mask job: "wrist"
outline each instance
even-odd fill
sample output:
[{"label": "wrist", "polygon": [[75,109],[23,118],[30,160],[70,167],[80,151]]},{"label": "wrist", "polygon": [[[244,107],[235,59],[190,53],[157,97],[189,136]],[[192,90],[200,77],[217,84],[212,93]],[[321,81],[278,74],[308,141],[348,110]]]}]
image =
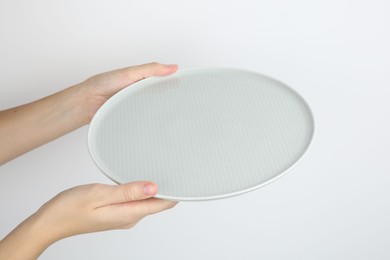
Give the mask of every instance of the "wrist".
[{"label": "wrist", "polygon": [[0,259],[35,259],[39,257],[43,252],[46,249],[55,242],[59,240],[58,236],[56,236],[51,232],[46,229],[48,229],[41,220],[39,216],[35,214],[33,214],[19,225],[0,242]]},{"label": "wrist", "polygon": [[59,92],[61,99],[64,103],[63,112],[65,116],[69,121],[68,125],[75,129],[90,123],[88,102],[89,96],[87,92],[83,83],[81,83],[76,85],[69,87],[60,92]]},{"label": "wrist", "polygon": [[60,231],[58,226],[53,227],[50,223],[50,221],[45,218],[44,214],[42,214],[38,211],[32,215],[28,218],[29,224],[28,234],[31,238],[36,237],[40,239],[36,244],[36,246],[41,248],[44,250],[52,244],[62,239],[63,238]]}]

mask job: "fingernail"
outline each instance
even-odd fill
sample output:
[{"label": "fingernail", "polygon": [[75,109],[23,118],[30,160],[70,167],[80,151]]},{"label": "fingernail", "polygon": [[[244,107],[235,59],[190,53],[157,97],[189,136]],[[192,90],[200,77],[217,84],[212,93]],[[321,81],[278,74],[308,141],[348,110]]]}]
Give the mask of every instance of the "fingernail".
[{"label": "fingernail", "polygon": [[150,184],[145,184],[144,187],[144,194],[146,195],[150,195],[154,194],[154,185]]}]

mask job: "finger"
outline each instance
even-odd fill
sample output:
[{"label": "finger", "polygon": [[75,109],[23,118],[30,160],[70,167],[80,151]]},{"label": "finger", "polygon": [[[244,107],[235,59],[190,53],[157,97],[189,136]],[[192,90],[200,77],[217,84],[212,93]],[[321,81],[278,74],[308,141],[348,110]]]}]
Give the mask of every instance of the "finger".
[{"label": "finger", "polygon": [[156,62],[152,62],[154,63],[151,63],[140,65],[130,67],[118,70],[118,71],[122,76],[123,78],[127,79],[127,84],[130,85],[138,81],[149,77],[156,76],[166,76],[171,74],[177,71],[178,67],[177,65],[171,64],[173,65],[169,65],[161,64]]},{"label": "finger", "polygon": [[148,199],[121,203],[111,204],[109,206],[101,207],[99,210],[100,216],[103,222],[111,223],[116,228],[128,228],[133,226],[143,218],[149,215],[173,208],[177,203],[172,201],[168,201],[154,198],[150,198]]},{"label": "finger", "polygon": [[142,200],[150,198],[154,196],[157,192],[157,186],[155,183],[147,181],[139,181],[125,184],[117,185],[107,186],[106,196],[103,203],[107,205],[108,204],[114,204],[135,201]]},{"label": "finger", "polygon": [[110,209],[115,209],[119,211],[121,216],[127,216],[124,218],[129,218],[132,216],[137,216],[137,218],[142,218],[148,215],[154,214],[165,210],[173,208],[177,203],[177,202],[165,200],[154,198],[150,198],[146,200],[133,201],[133,202],[112,205]]},{"label": "finger", "polygon": [[144,206],[139,209],[140,212],[139,213],[143,215],[149,215],[153,214],[166,210],[170,209],[177,205],[178,202],[159,199],[155,198],[152,198],[145,201],[144,202]]}]

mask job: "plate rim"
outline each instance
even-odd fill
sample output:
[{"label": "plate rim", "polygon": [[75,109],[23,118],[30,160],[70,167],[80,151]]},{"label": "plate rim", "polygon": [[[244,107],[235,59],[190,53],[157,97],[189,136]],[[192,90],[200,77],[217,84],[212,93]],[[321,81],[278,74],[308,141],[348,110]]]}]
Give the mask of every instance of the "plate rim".
[{"label": "plate rim", "polygon": [[230,70],[258,75],[271,80],[281,85],[291,91],[299,98],[306,108],[312,123],[312,132],[308,139],[308,142],[302,153],[296,161],[283,171],[270,179],[257,185],[244,189],[219,195],[205,196],[195,196],[187,197],[163,195],[158,192],[154,197],[160,199],[175,201],[205,201],[216,200],[238,196],[261,188],[277,180],[288,173],[300,163],[306,155],[313,142],[316,131],[316,124],[314,114],[312,109],[304,97],[293,88],[281,81],[270,76],[257,72],[257,71],[231,67],[227,66],[202,66],[204,67],[199,67],[179,69],[178,71],[173,74],[166,76],[154,76],[146,78],[131,84],[123,88],[108,99],[96,112],[88,126],[87,141],[88,151],[92,160],[99,170],[109,179],[118,185],[123,184],[109,175],[98,162],[91,146],[92,141],[91,141],[93,133],[91,129],[95,121],[99,120],[99,116],[104,110],[105,105],[115,102],[116,97],[124,95],[123,93],[126,92],[130,95],[143,87],[142,86],[151,82],[169,78],[177,76],[181,74],[196,71],[225,70]]}]

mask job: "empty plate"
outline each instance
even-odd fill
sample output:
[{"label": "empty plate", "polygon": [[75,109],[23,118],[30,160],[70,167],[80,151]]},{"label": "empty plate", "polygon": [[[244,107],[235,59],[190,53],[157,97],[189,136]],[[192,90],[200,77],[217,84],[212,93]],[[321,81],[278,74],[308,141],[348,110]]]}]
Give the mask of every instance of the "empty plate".
[{"label": "empty plate", "polygon": [[123,183],[142,180],[149,180],[158,184],[159,190],[156,197],[171,200],[207,200],[223,198],[244,193],[260,187],[274,180],[290,169],[304,154],[312,140],[314,129],[314,120],[309,107],[302,97],[289,87],[269,77],[253,72],[228,68],[185,69],[166,77],[155,77],[142,80],[119,92],[106,102],[98,111],[92,121],[89,129],[88,142],[92,158],[104,174],[117,183]]}]

